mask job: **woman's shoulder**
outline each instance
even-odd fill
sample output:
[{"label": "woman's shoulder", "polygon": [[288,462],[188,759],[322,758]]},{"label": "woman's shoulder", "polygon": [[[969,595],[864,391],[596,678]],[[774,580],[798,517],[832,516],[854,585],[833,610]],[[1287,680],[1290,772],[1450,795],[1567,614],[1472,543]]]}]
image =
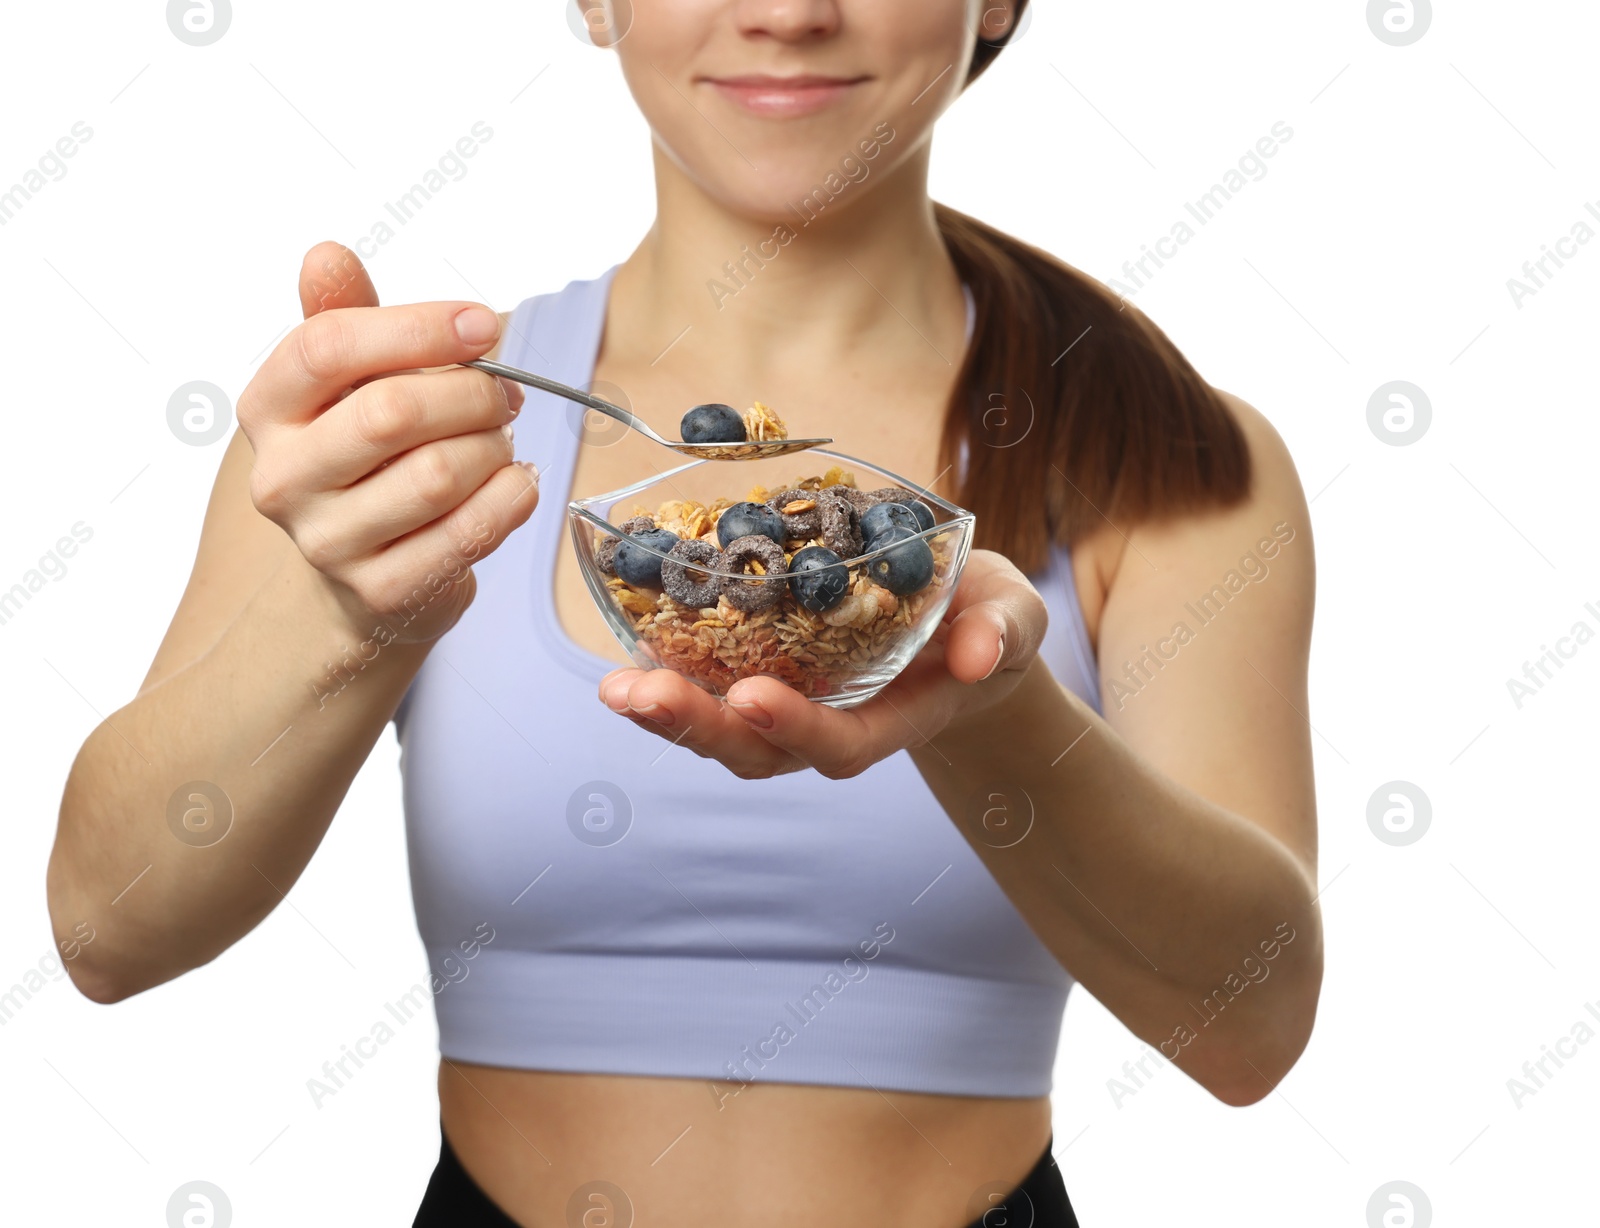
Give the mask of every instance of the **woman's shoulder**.
[{"label": "woman's shoulder", "polygon": [[1306,512],[1307,505],[1298,472],[1286,442],[1266,414],[1240,397],[1221,389],[1214,389],[1234,418],[1245,437],[1250,452],[1252,480],[1249,494],[1239,507],[1272,505],[1300,513]]},{"label": "woman's shoulder", "polygon": [[[1309,508],[1294,460],[1283,437],[1266,414],[1243,398],[1221,389],[1214,389],[1241,429],[1250,453],[1251,485],[1244,498],[1227,507],[1176,515],[1160,521],[1130,524],[1105,523],[1073,544],[1071,562],[1090,635],[1097,645],[1102,617],[1115,589],[1124,596],[1191,572],[1193,579],[1234,565],[1242,554],[1274,536],[1300,535],[1302,544],[1298,581],[1282,588],[1303,587],[1308,597],[1313,575],[1310,542]],[[1179,558],[1185,563],[1180,569],[1172,566]]]},{"label": "woman's shoulder", "polygon": [[1213,388],[1244,436],[1250,459],[1250,485],[1242,497],[1227,505],[1179,514],[1156,521],[1128,526],[1125,533],[1111,534],[1117,545],[1111,572],[1126,570],[1126,557],[1143,541],[1182,539],[1192,546],[1211,542],[1224,551],[1254,527],[1286,521],[1309,528],[1309,506],[1289,447],[1267,414],[1235,394]]}]

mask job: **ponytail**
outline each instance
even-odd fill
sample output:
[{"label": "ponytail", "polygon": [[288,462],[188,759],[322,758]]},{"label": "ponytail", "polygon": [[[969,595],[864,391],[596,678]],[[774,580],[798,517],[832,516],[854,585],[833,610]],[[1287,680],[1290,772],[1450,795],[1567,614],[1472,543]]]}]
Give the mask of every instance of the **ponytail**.
[{"label": "ponytail", "polygon": [[1107,287],[1048,254],[944,205],[935,205],[937,221],[958,273],[972,291],[976,313],[973,335],[948,409],[941,440],[940,465],[960,474],[958,500],[977,515],[975,545],[1004,553],[1026,573],[1042,569],[1051,545],[1069,545],[1108,522],[1121,532],[1141,521],[1236,503],[1251,490],[1249,446],[1230,410],[1157,326]]},{"label": "ponytail", "polygon": [[[1158,327],[1105,286],[1048,254],[937,202],[935,216],[958,273],[974,295],[975,330],[946,415],[940,446],[940,468],[960,474],[957,499],[976,514],[975,545],[1004,553],[1026,573],[1043,568],[1051,545],[1069,546],[1109,522],[1119,532],[1141,522],[1238,502],[1250,492],[1251,458],[1241,429],[1223,401]],[[1020,27],[1028,0],[1018,0],[1005,31],[986,39],[991,10],[985,10],[966,83],[970,84],[988,68]]]}]

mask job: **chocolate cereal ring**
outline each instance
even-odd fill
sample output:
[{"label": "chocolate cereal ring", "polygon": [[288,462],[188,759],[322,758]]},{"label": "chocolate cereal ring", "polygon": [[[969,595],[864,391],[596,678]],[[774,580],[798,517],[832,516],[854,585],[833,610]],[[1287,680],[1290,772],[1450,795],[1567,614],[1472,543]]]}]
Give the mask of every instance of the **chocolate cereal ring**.
[{"label": "chocolate cereal ring", "polygon": [[898,487],[884,487],[866,493],[866,497],[874,504],[887,502],[900,503],[908,506],[918,498],[914,492]]},{"label": "chocolate cereal ring", "polygon": [[877,502],[870,494],[855,487],[842,484],[824,488],[823,493],[844,498],[853,505],[858,514],[865,511]]},{"label": "chocolate cereal ring", "polygon": [[[719,592],[719,577],[715,572],[724,568],[723,555],[709,542],[702,539],[684,539],[677,542],[668,553],[661,566],[662,586],[668,595],[683,605],[698,608],[714,606]],[[705,574],[704,581],[694,581],[689,577],[692,570]]]},{"label": "chocolate cereal ring", "polygon": [[[764,536],[749,535],[732,540],[722,553],[722,570],[727,573],[721,578],[720,593],[736,608],[746,613],[754,613],[776,605],[787,587],[787,566],[781,545]],[[759,561],[765,572],[765,576],[742,577],[744,569],[752,560]]]},{"label": "chocolate cereal ring", "polygon": [[[596,549],[595,558],[597,567],[605,574],[614,575],[614,559],[616,551],[622,539],[607,535]],[[629,534],[655,527],[654,518],[645,514],[631,518],[619,526],[624,534]]]},{"label": "chocolate cereal ring", "polygon": [[[780,514],[786,536],[791,538],[808,539],[817,536],[820,531],[820,512],[817,505],[817,492],[797,488],[781,491],[768,501],[768,506]],[[799,502],[810,505],[793,512],[784,511],[785,506]]]},{"label": "chocolate cereal ring", "polygon": [[[595,547],[595,565],[608,576],[616,576],[616,550],[622,543],[621,537],[616,537],[606,534],[605,540]],[[621,526],[622,532],[639,532],[643,529],[656,529],[656,518],[652,516],[635,516],[629,520],[623,520]]]},{"label": "chocolate cereal ring", "polygon": [[860,516],[856,506],[850,498],[831,489],[820,492],[818,503],[821,535],[825,546],[843,558],[853,558],[860,554],[863,542],[860,524]]}]

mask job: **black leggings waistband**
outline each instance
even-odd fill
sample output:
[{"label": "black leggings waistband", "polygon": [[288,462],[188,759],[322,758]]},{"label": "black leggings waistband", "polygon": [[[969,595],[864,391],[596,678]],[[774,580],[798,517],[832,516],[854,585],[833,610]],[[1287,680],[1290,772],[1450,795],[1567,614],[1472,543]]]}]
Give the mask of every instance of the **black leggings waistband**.
[{"label": "black leggings waistband", "polygon": [[[974,1193],[974,1218],[968,1228],[1079,1228],[1060,1173],[1051,1151],[1052,1138],[1030,1173],[1002,1200],[998,1189],[990,1197],[981,1192]],[[440,1156],[413,1224],[413,1228],[518,1228],[516,1222],[494,1203],[463,1167],[441,1126]]]}]

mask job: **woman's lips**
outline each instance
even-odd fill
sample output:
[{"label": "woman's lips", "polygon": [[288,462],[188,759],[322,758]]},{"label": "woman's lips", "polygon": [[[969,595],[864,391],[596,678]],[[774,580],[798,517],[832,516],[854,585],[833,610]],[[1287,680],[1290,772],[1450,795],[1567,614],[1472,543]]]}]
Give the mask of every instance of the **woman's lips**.
[{"label": "woman's lips", "polygon": [[794,117],[812,114],[833,104],[867,78],[844,78],[803,75],[786,77],[750,75],[746,76],[705,79],[719,94],[754,115],[769,117]]}]

